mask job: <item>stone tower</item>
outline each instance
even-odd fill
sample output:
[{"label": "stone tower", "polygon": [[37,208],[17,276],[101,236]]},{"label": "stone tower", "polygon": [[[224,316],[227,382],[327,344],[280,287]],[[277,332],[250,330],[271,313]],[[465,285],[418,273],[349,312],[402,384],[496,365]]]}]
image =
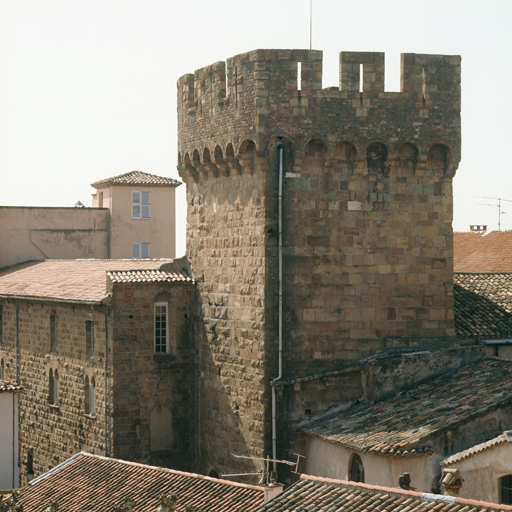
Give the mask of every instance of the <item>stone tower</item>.
[{"label": "stone tower", "polygon": [[322,89],[322,52],[303,50],[255,50],[182,76],[178,82],[178,172],[187,185],[188,252],[198,285],[196,332],[197,379],[194,437],[199,471],[225,473],[254,470],[254,463],[232,455],[289,457],[294,448],[293,423],[361,395],[361,385],[347,369],[372,353],[444,346],[454,342],[452,285],[452,180],[460,159],[460,56],[403,54],[401,58],[401,92],[384,92],[384,53],[348,52],[340,53],[340,86]]}]

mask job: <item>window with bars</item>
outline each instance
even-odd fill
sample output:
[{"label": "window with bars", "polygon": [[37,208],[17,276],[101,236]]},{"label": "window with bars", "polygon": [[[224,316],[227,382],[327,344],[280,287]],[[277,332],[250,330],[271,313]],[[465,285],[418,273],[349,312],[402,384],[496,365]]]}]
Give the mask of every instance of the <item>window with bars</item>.
[{"label": "window with bars", "polygon": [[150,191],[132,191],[132,219],[150,219]]},{"label": "window with bars", "polygon": [[160,302],[154,304],[154,319],[155,327],[154,325],[155,339],[155,353],[166,353],[168,350],[168,304]]},{"label": "window with bars", "polygon": [[512,475],[505,475],[499,479],[500,485],[500,503],[505,504],[512,505]]}]

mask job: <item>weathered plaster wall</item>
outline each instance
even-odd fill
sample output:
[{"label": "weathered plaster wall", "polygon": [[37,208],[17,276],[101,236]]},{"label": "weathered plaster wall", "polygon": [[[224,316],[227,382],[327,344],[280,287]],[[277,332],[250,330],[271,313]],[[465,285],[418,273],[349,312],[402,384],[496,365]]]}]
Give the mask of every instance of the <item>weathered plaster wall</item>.
[{"label": "weathered plaster wall", "polygon": [[105,209],[78,208],[10,207],[1,206],[0,211],[0,268],[13,265],[30,260],[86,258],[108,258],[108,250],[109,211]]},{"label": "weathered plaster wall", "polygon": [[459,494],[460,497],[496,503],[500,503],[500,490],[499,479],[504,476],[512,474],[512,445],[509,441],[489,448],[484,451],[474,454],[469,457],[444,466],[445,469],[458,469],[461,473],[464,482]]}]

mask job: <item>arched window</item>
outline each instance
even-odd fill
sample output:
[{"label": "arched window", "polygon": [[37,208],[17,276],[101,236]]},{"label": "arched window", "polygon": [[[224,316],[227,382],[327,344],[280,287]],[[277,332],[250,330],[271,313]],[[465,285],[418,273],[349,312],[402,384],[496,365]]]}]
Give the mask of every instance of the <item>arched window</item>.
[{"label": "arched window", "polygon": [[503,504],[508,504],[508,505],[512,504],[512,475],[505,475],[499,479],[500,495],[500,503]]},{"label": "arched window", "polygon": [[351,481],[360,482],[364,483],[364,469],[362,461],[358,454],[353,454],[349,466],[349,478]]}]

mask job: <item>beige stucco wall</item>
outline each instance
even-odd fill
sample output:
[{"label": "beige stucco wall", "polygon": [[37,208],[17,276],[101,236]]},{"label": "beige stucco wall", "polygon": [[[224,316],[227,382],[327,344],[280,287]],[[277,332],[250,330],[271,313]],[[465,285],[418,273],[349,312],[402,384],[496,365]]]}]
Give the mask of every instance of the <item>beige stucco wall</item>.
[{"label": "beige stucco wall", "polygon": [[502,476],[512,474],[512,443],[505,442],[475,454],[465,459],[457,461],[451,464],[444,466],[445,469],[459,469],[464,480],[462,489],[460,491],[460,497],[497,503],[501,502],[500,501],[499,480]]},{"label": "beige stucco wall", "polygon": [[108,237],[109,215],[108,209],[48,207],[11,207],[1,206],[0,211],[0,268],[17,264],[26,261],[58,258],[62,259],[75,258],[108,258]]},{"label": "beige stucco wall", "polygon": [[357,453],[360,457],[364,467],[365,483],[394,487],[398,487],[399,476],[407,471],[411,477],[411,485],[421,492],[431,492],[434,477],[441,473],[439,464],[441,457],[434,455],[420,455],[412,457],[398,457],[377,455],[348,449],[342,446],[319,439],[310,437],[308,443],[306,465],[306,473],[312,475],[338,479],[349,480],[349,464],[352,454]]},{"label": "beige stucco wall", "polygon": [[[131,243],[150,243],[150,258],[175,258],[175,187],[140,187],[118,186],[99,189],[97,193],[93,195],[93,206],[98,205],[99,193],[103,192],[103,206],[111,210],[110,258],[131,258]],[[132,191],[150,191],[151,195],[150,219],[132,219]]]}]

